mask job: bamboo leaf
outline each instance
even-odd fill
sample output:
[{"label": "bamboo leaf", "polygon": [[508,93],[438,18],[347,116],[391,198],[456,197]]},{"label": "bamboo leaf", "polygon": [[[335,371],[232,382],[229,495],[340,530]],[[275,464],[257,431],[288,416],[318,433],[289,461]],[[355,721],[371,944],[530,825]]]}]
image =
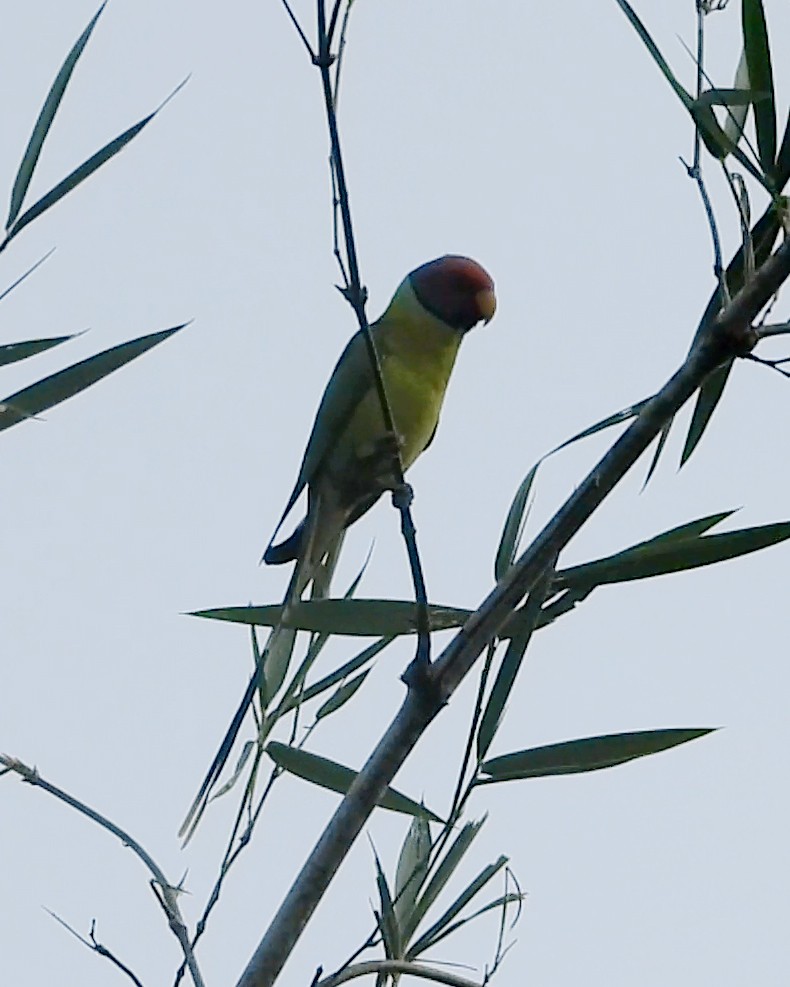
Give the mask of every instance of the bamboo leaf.
[{"label": "bamboo leaf", "polygon": [[[318,786],[345,795],[357,776],[357,772],[337,762],[309,752],[271,740],[266,746],[266,751],[275,763],[286,771]],[[412,816],[423,816],[436,822],[441,822],[441,818],[419,803],[409,798],[391,787],[388,787],[378,803],[380,807]]]},{"label": "bamboo leaf", "polygon": [[404,928],[404,936],[406,943],[410,940],[417,928],[455,872],[484,823],[485,817],[478,821],[465,824],[445,854],[425,888],[424,892],[417,901],[411,915]]},{"label": "bamboo leaf", "polygon": [[[730,109],[725,119],[723,128],[726,135],[735,145],[739,144],[743,134],[750,104],[746,103]],[[733,86],[736,90],[751,90],[745,51],[743,49],[736,70]]]},{"label": "bamboo leaf", "polygon": [[5,344],[0,344],[0,367],[23,360],[75,338],[75,334],[58,337]]},{"label": "bamboo leaf", "polygon": [[776,147],[776,114],[774,98],[774,86],[769,42],[762,0],[742,0],[742,23],[744,46],[751,87],[765,94],[765,98],[754,104],[753,109],[760,162],[765,173],[773,179],[775,169]]},{"label": "bamboo leaf", "polygon": [[166,330],[137,338],[106,350],[43,379],[5,398],[0,401],[0,430],[8,428],[64,401],[95,383],[165,340],[185,327],[186,323]]},{"label": "bamboo leaf", "polygon": [[660,752],[709,734],[715,728],[677,728],[632,732],[591,737],[514,752],[489,760],[480,766],[480,773],[489,777],[480,779],[479,784],[585,772],[616,766],[637,758]]},{"label": "bamboo leaf", "polygon": [[657,467],[670,433],[674,418],[669,418],[662,427],[658,437],[658,441],[642,487],[643,492],[649,483]]},{"label": "bamboo leaf", "polygon": [[693,106],[717,106],[738,107],[750,105],[768,98],[770,94],[746,88],[712,88],[701,93],[699,97],[694,101]]},{"label": "bamboo leaf", "polygon": [[343,706],[353,697],[362,685],[371,669],[367,669],[339,687],[321,706],[316,713],[316,721],[324,718],[339,710]]},{"label": "bamboo leaf", "polygon": [[303,690],[299,696],[287,701],[277,715],[282,715],[299,704],[304,703],[336,685],[352,674],[365,664],[371,661],[385,648],[392,642],[393,638],[383,638],[368,647],[333,672]]},{"label": "bamboo leaf", "polygon": [[[21,284],[39,267],[53,254],[55,248],[52,248],[45,254],[12,283],[0,293],[0,301],[6,297],[16,288]],[[65,338],[74,338],[72,337],[62,337]]]},{"label": "bamboo leaf", "polygon": [[684,571],[736,558],[780,543],[790,538],[790,522],[780,522],[720,534],[660,539],[637,546],[612,556],[557,572],[557,583],[562,587],[587,587],[653,577],[670,573]]},{"label": "bamboo leaf", "polygon": [[692,97],[678,81],[647,30],[627,0],[615,0],[622,10],[647,48],[654,61],[684,105],[689,108],[692,102]]},{"label": "bamboo leaf", "polygon": [[499,581],[511,567],[521,538],[528,513],[527,505],[529,496],[540,461],[530,469],[522,481],[510,506],[495,558],[494,569],[495,580]]},{"label": "bamboo leaf", "polygon": [[778,192],[781,192],[790,177],[790,112],[789,110],[785,128],[785,130],[777,158],[777,178],[776,183]]},{"label": "bamboo leaf", "polygon": [[508,863],[508,858],[503,855],[498,858],[496,862],[485,867],[440,917],[408,950],[408,958],[414,958],[432,946],[456,917],[496,875]]},{"label": "bamboo leaf", "polygon": [[[288,618],[283,626],[319,633],[359,636],[393,637],[416,633],[417,621],[417,606],[411,601],[368,599],[325,599],[303,601],[289,608]],[[280,624],[282,615],[282,604],[273,605],[217,608],[192,612],[192,616],[259,626],[274,626]],[[429,605],[430,630],[451,629],[463,625],[473,611],[458,608]]]},{"label": "bamboo leaf", "polygon": [[[433,948],[440,942],[479,917],[495,909],[503,909],[503,920],[506,907],[511,904],[519,904],[524,901],[525,893],[517,892],[509,892],[495,898],[462,919],[446,925],[423,949]],[[409,959],[413,959],[415,955],[410,950],[407,955]]]},{"label": "bamboo leaf", "polygon": [[296,631],[287,627],[277,627],[271,634],[264,648],[262,659],[262,677],[261,698],[263,708],[266,709],[271,701],[279,691],[283,684],[292,658],[296,640]]},{"label": "bamboo leaf", "polygon": [[256,745],[254,741],[248,740],[244,744],[231,777],[215,792],[211,796],[209,801],[214,801],[227,793],[233,789],[241,776],[248,760],[254,750]]},{"label": "bamboo leaf", "polygon": [[721,398],[734,362],[729,360],[710,374],[700,387],[682,453],[680,463],[681,467],[687,462],[696,448],[711,420],[714,412]]},{"label": "bamboo leaf", "polygon": [[608,416],[600,421],[576,434],[553,449],[548,455],[552,455],[578,441],[613,426],[636,417],[649,402],[648,398]]},{"label": "bamboo leaf", "polygon": [[410,825],[400,851],[396,870],[394,910],[398,928],[401,932],[404,941],[408,941],[405,934],[405,930],[412,919],[417,898],[427,875],[432,844],[429,824],[425,817],[415,817]]},{"label": "bamboo leaf", "polygon": [[387,882],[377,854],[374,851],[374,858],[376,870],[376,881],[380,904],[380,910],[377,914],[377,922],[387,958],[392,959],[400,959],[402,955],[402,942],[400,929]]},{"label": "bamboo leaf", "polygon": [[518,629],[511,638],[481,718],[477,739],[477,760],[482,760],[488,751],[503,717],[506,705],[516,680],[524,655],[536,626],[546,594],[546,577],[543,577],[530,594],[520,619]]},{"label": "bamboo leaf", "polygon": [[49,131],[74,69],[106,4],[105,0],[75,43],[60,68],[43,104],[18,170],[12,190],[8,217],[6,223],[6,229],[10,227],[18,215],[31,180],[45,139]]},{"label": "bamboo leaf", "polygon": [[727,132],[720,126],[710,105],[706,105],[695,102],[690,109],[691,114],[706,148],[718,160],[723,161],[728,155],[732,155],[741,165],[758,182],[771,194],[772,190],[772,182],[747,156],[728,136]]},{"label": "bamboo leaf", "polygon": [[15,220],[8,230],[6,238],[2,245],[3,248],[28,225],[89,177],[100,167],[114,156],[128,144],[155,116],[156,111],[144,118],[98,151],[75,169]]}]

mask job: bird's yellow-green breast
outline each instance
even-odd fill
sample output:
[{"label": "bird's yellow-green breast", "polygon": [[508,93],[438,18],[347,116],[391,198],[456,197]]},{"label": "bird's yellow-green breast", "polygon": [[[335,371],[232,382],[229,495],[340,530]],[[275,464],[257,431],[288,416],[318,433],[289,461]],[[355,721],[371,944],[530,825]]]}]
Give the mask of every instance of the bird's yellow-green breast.
[{"label": "bird's yellow-green breast", "polygon": [[[445,393],[462,338],[461,333],[443,323],[421,306],[410,283],[407,279],[399,289],[387,310],[373,328],[373,336],[381,359],[382,374],[396,429],[401,441],[401,456],[404,468],[408,468],[426,447],[436,428]],[[376,411],[383,432],[383,424],[376,391],[365,398]]]}]

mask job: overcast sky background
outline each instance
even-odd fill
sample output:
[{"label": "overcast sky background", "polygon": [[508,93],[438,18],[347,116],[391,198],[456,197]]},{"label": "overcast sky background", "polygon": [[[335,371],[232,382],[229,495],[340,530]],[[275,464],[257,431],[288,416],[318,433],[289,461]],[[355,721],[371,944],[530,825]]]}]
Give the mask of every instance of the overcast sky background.
[{"label": "overcast sky background", "polygon": [[[319,83],[279,3],[112,0],[88,45],[45,146],[31,194],[41,194],[97,148],[155,107],[189,72],[189,85],[121,155],[21,235],[0,259],[0,287],[11,282],[53,245],[56,254],[0,307],[0,342],[91,330],[65,347],[2,371],[4,394],[110,345],[193,318],[190,328],[75,399],[0,436],[4,454],[1,747],[131,831],[177,882],[188,870],[183,909],[194,922],[212,885],[234,804],[216,803],[186,853],[174,835],[243,689],[251,665],[246,631],[181,615],[197,608],[277,600],[288,574],[256,565],[290,490],[322,387],[355,322],[334,286],[327,146]],[[470,253],[494,274],[500,303],[496,321],[465,340],[435,443],[411,474],[422,555],[433,602],[474,607],[489,591],[500,528],[516,486],[537,457],[586,425],[653,392],[680,363],[712,287],[710,238],[697,193],[677,158],[691,155],[691,123],[615,3],[522,3],[427,0],[358,0],[353,12],[341,100],[341,123],[362,269],[375,318],[406,271],[444,252]],[[608,772],[487,788],[472,799],[471,815],[491,814],[460,877],[507,853],[528,901],[498,983],[601,987],[787,982],[790,800],[786,796],[788,733],[787,586],[788,546],[705,570],[597,592],[586,604],[535,639],[493,753],[599,733],[670,726],[723,726],[717,735]],[[122,976],[51,921],[43,905],[85,934],[96,917],[98,938],[150,985],[170,983],[180,955],[136,858],[107,834],[56,801],[8,776],[2,779],[0,977],[10,985],[123,983]],[[564,565],[600,556],[703,514],[743,506],[731,527],[789,518],[786,437],[790,382],[756,365],[738,365],[705,441],[682,473],[676,469],[688,415],[675,430],[656,478],[640,495],[646,463],[632,473],[561,558]],[[209,985],[234,983],[337,799],[286,777],[242,862],[231,875],[198,954]],[[0,194],[8,193],[34,121],[60,62],[97,7],[91,0],[42,0],[5,9]],[[375,888],[370,843],[360,839],[281,979],[287,985],[307,985],[319,963],[329,972],[368,934]],[[399,678],[412,644],[387,650],[357,700],[312,737],[310,749],[358,767],[404,696]],[[397,776],[398,788],[445,809],[475,689],[472,676]],[[362,595],[406,597],[411,587],[395,514],[384,500],[347,538],[340,587],[376,541]],[[614,437],[604,434],[550,461],[540,473],[530,531],[550,516]],[[636,5],[659,45],[690,87],[694,69],[677,36],[694,45],[694,2]],[[729,86],[739,54],[740,5],[709,18],[710,73]],[[766,0],[784,122],[790,81],[787,3]],[[434,955],[478,966],[491,961],[497,932],[494,918]],[[380,811],[367,829],[390,873],[408,821]],[[706,165],[728,256],[738,241],[734,213],[710,159]],[[342,640],[326,653],[324,671],[359,649]],[[313,4],[295,6],[312,31]]]}]

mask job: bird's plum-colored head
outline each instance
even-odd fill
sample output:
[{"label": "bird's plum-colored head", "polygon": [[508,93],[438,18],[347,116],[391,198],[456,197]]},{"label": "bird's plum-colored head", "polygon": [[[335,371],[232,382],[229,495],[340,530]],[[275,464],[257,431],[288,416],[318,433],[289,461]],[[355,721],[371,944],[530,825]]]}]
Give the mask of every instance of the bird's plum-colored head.
[{"label": "bird's plum-colored head", "polygon": [[428,311],[446,324],[461,332],[467,332],[480,321],[489,322],[496,311],[496,299],[493,280],[483,267],[470,258],[457,255],[446,255],[422,265],[409,274],[408,279],[420,304]]}]

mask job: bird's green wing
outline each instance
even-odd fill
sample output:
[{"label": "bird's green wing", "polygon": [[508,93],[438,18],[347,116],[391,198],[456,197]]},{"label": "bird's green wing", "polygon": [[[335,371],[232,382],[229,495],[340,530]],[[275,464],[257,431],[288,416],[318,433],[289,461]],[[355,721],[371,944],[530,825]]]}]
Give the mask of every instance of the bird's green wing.
[{"label": "bird's green wing", "polygon": [[326,455],[336,444],[360,402],[373,385],[373,378],[369,356],[364,338],[358,331],[348,342],[335,367],[322,397],[307,444],[296,482],[272,538],[272,543],[282,524],[304,489],[316,476]]}]

